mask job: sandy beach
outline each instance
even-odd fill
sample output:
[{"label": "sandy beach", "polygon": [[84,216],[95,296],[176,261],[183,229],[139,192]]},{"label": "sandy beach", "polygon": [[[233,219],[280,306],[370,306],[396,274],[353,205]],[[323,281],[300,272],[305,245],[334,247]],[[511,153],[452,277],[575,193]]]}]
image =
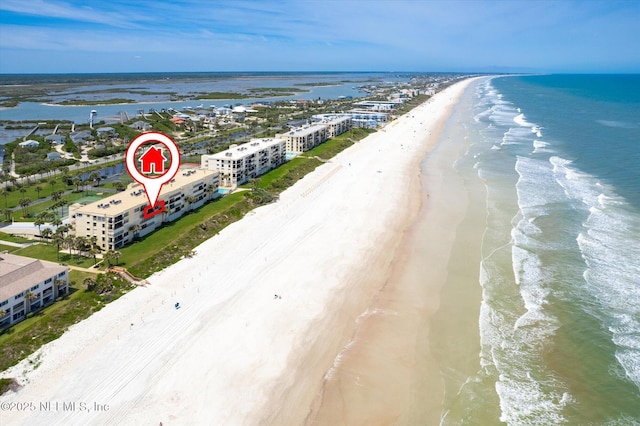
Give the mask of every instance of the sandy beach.
[{"label": "sandy beach", "polygon": [[[197,424],[242,425],[267,424],[385,424],[412,421],[401,407],[404,401],[377,404],[383,394],[393,400],[413,378],[400,376],[397,387],[379,389],[390,381],[353,371],[352,366],[360,363],[364,372],[382,369],[389,358],[410,365],[417,348],[391,344],[390,352],[368,351],[364,339],[379,349],[390,339],[377,337],[382,330],[369,320],[394,312],[412,312],[405,300],[414,300],[418,314],[408,320],[419,325],[439,309],[438,293],[452,272],[447,267],[463,241],[454,239],[459,225],[475,230],[475,222],[464,219],[470,200],[460,200],[461,206],[447,202],[447,174],[426,175],[433,186],[422,186],[420,164],[425,155],[435,146],[445,121],[470,80],[465,80],[437,94],[429,101],[330,160],[280,195],[279,202],[257,209],[196,249],[196,255],[150,277],[148,286],[138,288],[77,325],[21,363],[2,373],[1,377],[14,377],[24,386],[17,392],[0,396],[0,402],[33,403],[34,409],[2,411],[0,424],[76,424],[175,425]],[[434,243],[430,246],[433,286],[423,292],[411,286],[393,286],[416,271],[405,259],[410,259],[418,215],[426,214],[440,225],[432,227]],[[439,355],[435,352],[429,368],[419,364],[427,379],[406,400],[428,393],[437,422],[446,387],[436,370]],[[399,323],[384,321],[387,336],[408,319],[397,315]],[[441,200],[424,213],[424,190],[428,199]],[[429,339],[416,336],[413,345],[430,345]],[[367,355],[371,362],[362,364]]]}]

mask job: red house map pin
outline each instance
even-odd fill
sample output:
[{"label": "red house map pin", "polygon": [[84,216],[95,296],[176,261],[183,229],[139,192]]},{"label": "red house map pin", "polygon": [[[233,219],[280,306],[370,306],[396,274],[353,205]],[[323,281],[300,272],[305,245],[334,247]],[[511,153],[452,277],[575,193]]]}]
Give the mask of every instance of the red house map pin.
[{"label": "red house map pin", "polygon": [[[171,180],[176,174],[180,165],[180,154],[177,145],[171,138],[164,134],[159,132],[147,132],[139,135],[131,141],[127,149],[125,157],[125,163],[128,171],[132,178],[143,186],[147,197],[149,201],[149,206],[145,207],[143,211],[144,218],[147,219],[164,211],[164,201],[157,202],[163,185]],[[150,146],[142,155],[139,159],[141,166],[140,170],[137,168],[135,156],[138,149],[145,143],[160,143],[166,147],[170,155],[170,164],[166,173],[164,164],[167,159],[163,152],[162,148],[155,146]],[[161,174],[157,177],[149,177],[142,174]]]}]

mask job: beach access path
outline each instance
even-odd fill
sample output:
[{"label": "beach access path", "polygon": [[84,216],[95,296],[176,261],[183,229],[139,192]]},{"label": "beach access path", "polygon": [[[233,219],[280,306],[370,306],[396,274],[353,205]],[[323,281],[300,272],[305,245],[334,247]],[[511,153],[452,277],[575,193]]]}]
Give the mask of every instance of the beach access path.
[{"label": "beach access path", "polygon": [[429,134],[447,115],[448,110],[469,82],[465,81],[441,91],[424,104],[336,156],[281,194],[278,202],[256,209],[195,249],[196,254],[148,278],[149,286],[136,288],[71,329],[1,376],[16,378],[23,388],[0,397],[0,403],[33,403],[34,409],[1,411],[1,425],[33,424],[66,425],[83,424],[302,424],[313,402],[352,335],[357,321],[386,280],[401,237],[419,206],[414,189],[419,185],[419,163],[434,142]]}]

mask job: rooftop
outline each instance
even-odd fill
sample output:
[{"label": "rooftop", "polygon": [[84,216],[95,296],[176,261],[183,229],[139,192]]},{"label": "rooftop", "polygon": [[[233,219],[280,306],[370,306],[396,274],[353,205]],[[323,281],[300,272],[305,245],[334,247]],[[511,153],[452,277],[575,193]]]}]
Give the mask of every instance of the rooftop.
[{"label": "rooftop", "polygon": [[288,136],[305,136],[328,127],[324,124],[313,124],[315,125],[310,125],[294,129],[290,131],[283,134],[283,135]]},{"label": "rooftop", "polygon": [[[78,208],[75,212],[85,214],[116,215],[135,207],[140,206],[145,206],[149,204],[144,188],[141,184],[135,182],[128,185],[126,190]],[[167,194],[191,183],[194,183],[208,176],[218,174],[214,171],[201,169],[180,169],[176,174],[173,179],[165,184],[160,192],[159,199],[165,199]]]},{"label": "rooftop", "polygon": [[4,301],[17,294],[30,288],[34,285],[61,272],[67,270],[67,268],[53,263],[16,255],[4,253],[0,253],[0,301]]},{"label": "rooftop", "polygon": [[210,159],[236,159],[243,158],[249,155],[269,147],[275,144],[281,144],[286,142],[282,139],[276,138],[265,138],[261,139],[251,139],[250,142],[233,147],[223,151],[207,156]]}]

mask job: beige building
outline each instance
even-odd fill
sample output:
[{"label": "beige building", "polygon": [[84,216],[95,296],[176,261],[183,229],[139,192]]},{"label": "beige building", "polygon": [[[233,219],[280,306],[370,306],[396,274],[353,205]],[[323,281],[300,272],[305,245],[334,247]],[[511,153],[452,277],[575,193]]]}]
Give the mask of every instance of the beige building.
[{"label": "beige building", "polygon": [[[327,138],[333,138],[345,132],[346,132],[352,128],[352,121],[351,116],[345,115],[336,115],[332,116],[328,116],[322,117],[318,124],[323,124],[327,126]],[[314,116],[314,120],[315,118],[318,116]]]},{"label": "beige building", "polygon": [[68,293],[68,274],[69,268],[54,263],[31,258],[4,253],[0,253],[0,329],[10,326],[26,318],[28,312],[35,311],[53,302],[60,296]]},{"label": "beige building", "polygon": [[275,135],[275,136],[286,140],[286,152],[298,153],[305,152],[326,141],[329,137],[329,127],[325,124],[315,124],[293,129],[287,133]]},{"label": "beige building", "polygon": [[227,188],[234,188],[249,181],[284,163],[286,152],[286,143],[284,139],[264,138],[266,139],[253,139],[247,143],[239,145],[233,145],[227,150],[211,155],[201,155],[201,165],[203,169],[212,170],[220,172],[220,186]]},{"label": "beige building", "polygon": [[144,217],[144,209],[149,203],[142,185],[135,183],[130,184],[126,190],[101,200],[85,205],[73,204],[70,208],[70,220],[74,227],[76,236],[96,237],[98,245],[104,250],[118,249],[129,243],[136,237],[141,237],[148,234],[157,228],[164,222],[172,221],[180,217],[187,212],[202,205],[208,200],[219,196],[218,191],[219,184],[218,173],[210,170],[194,169],[181,169],[172,180],[163,186],[158,199],[165,202],[165,211],[146,219]]}]

